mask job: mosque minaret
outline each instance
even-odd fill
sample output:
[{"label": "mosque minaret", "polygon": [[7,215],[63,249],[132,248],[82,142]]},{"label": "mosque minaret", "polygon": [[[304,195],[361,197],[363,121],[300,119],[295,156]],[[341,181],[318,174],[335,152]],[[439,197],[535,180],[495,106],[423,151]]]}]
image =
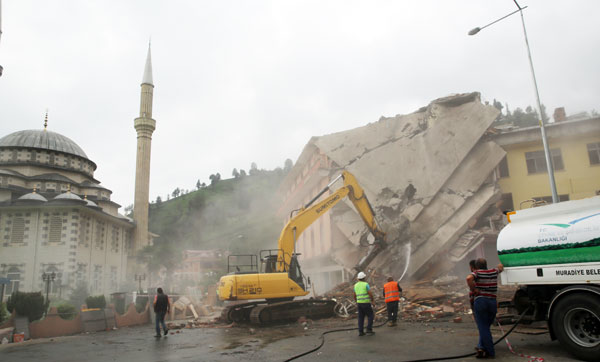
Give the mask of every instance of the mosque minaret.
[{"label": "mosque minaret", "polygon": [[149,244],[148,225],[149,197],[150,161],[151,157],[151,138],[156,126],[156,121],[152,119],[153,83],[151,57],[151,50],[149,45],[141,87],[140,116],[134,120],[134,127],[137,133],[137,149],[134,206],[133,217],[136,223],[133,248],[134,253]]}]

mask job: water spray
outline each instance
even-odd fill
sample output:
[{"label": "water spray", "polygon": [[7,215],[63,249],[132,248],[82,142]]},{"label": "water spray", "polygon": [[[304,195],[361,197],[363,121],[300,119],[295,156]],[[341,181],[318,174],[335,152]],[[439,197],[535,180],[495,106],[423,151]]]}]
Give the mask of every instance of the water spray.
[{"label": "water spray", "polygon": [[402,273],[398,281],[398,282],[402,280],[406,273],[408,269],[410,263],[411,249],[411,244],[410,242],[404,245],[404,250],[406,254],[406,258],[404,271]]}]

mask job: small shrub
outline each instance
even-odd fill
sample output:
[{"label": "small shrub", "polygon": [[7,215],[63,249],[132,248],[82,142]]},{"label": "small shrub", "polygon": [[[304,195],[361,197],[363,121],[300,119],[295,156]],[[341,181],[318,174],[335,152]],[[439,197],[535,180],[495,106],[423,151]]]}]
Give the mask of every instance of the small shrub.
[{"label": "small shrub", "polygon": [[64,303],[59,305],[58,305],[57,309],[59,316],[63,319],[69,320],[74,319],[77,314],[77,309],[72,305],[68,303]]},{"label": "small shrub", "polygon": [[137,296],[136,301],[136,311],[139,313],[143,312],[145,309],[146,305],[148,301],[148,296],[144,296],[146,295],[142,296]]},{"label": "small shrub", "polygon": [[7,308],[12,311],[16,309],[17,315],[26,316],[30,322],[40,319],[44,314],[47,309],[48,305],[44,300],[44,298],[40,292],[31,292],[27,293],[23,292],[14,292],[9,298],[7,302]]},{"label": "small shrub", "polygon": [[0,323],[4,322],[7,318],[8,320],[8,312],[6,309],[6,304],[1,302],[0,303]]},{"label": "small shrub", "polygon": [[90,296],[86,298],[86,304],[88,308],[95,308],[104,309],[106,306],[106,300],[104,295],[100,295],[96,296]]},{"label": "small shrub", "polygon": [[76,286],[71,292],[69,299],[70,304],[74,305],[78,310],[81,306],[81,305],[85,303],[87,297],[89,296],[87,284],[84,282],[78,282]]}]

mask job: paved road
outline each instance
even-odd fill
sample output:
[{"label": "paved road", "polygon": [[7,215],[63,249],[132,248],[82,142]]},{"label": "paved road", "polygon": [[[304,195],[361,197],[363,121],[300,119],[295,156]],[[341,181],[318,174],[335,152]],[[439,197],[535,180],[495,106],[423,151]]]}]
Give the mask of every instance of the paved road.
[{"label": "paved road", "polygon": [[[251,328],[247,326],[236,328],[217,328],[185,329],[166,338],[154,339],[152,326],[125,328],[113,331],[30,341],[19,344],[0,345],[0,362],[26,362],[76,361],[95,362],[118,361],[134,362],[191,361],[259,361],[263,362],[282,361],[319,345],[319,335],[325,330],[354,326],[354,321],[342,321],[338,319],[316,321],[306,331],[303,326],[296,323],[277,327],[263,328]],[[385,327],[378,328],[374,336],[357,337],[356,331],[340,332],[327,335],[325,344],[320,350],[296,361],[401,361],[463,354],[471,352],[477,340],[477,332],[473,322],[454,323],[448,321],[428,323],[404,322],[394,328]],[[551,342],[548,334],[530,335],[513,333],[509,338],[515,349],[524,353],[542,357],[547,361],[574,361],[557,342]],[[527,361],[527,359],[513,355],[503,343],[497,345],[497,361]],[[474,357],[456,359],[462,361],[476,361]],[[497,330],[494,337],[498,337],[502,334]]]}]

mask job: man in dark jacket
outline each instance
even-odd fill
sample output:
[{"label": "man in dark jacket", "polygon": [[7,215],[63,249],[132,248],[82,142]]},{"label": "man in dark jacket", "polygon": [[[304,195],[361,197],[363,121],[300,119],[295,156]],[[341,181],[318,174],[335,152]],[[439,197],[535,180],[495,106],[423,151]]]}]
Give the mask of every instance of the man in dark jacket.
[{"label": "man in dark jacket", "polygon": [[161,336],[160,326],[159,323],[162,324],[164,332],[165,337],[168,333],[168,330],[166,326],[164,321],[166,313],[170,312],[170,304],[168,296],[164,294],[162,288],[157,288],[157,293],[158,293],[155,297],[153,305],[154,307],[156,325],[156,333],[155,337],[160,338]]}]

